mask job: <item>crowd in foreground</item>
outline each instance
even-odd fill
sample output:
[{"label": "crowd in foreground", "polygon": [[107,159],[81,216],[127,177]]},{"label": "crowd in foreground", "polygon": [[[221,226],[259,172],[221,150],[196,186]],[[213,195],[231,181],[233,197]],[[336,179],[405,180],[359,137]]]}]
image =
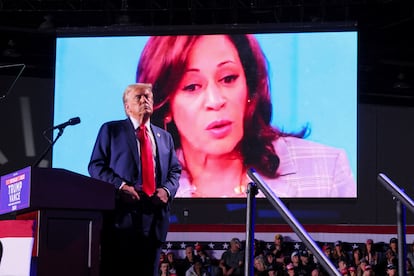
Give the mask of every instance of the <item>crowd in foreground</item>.
[{"label": "crowd in foreground", "polygon": [[[367,276],[398,275],[398,241],[395,237],[386,244],[374,244],[373,240],[369,239],[362,245],[355,244],[351,247],[346,243],[338,241],[321,245],[321,250],[341,275],[354,276]],[[201,245],[185,247],[185,258],[179,258],[171,251],[162,253],[160,260],[160,276],[244,276],[245,254],[243,243],[237,238],[233,238],[230,242],[230,246],[219,259],[211,257]],[[254,248],[254,276],[277,276],[281,275],[296,276],[321,276],[330,275],[329,271],[326,271],[320,261],[307,248],[294,247],[285,242],[282,235],[276,234],[272,246],[264,246],[264,242],[255,239]],[[407,275],[414,275],[414,243],[409,245],[406,262]]]}]

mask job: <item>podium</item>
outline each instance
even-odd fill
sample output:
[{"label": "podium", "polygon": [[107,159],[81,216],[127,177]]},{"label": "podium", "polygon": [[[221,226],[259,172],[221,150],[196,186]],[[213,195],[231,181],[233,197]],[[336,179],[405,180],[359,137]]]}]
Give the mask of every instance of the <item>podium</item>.
[{"label": "podium", "polygon": [[[115,203],[115,190],[113,185],[63,169],[43,168],[28,168],[24,169],[27,182],[16,182],[16,187],[7,188],[10,200],[20,199],[21,207],[13,206],[14,210],[3,214],[0,218],[5,217],[9,218],[11,214],[17,219],[35,219],[35,236],[31,272],[31,276],[56,276],[75,275],[79,276],[88,275],[98,276],[100,263],[100,243],[104,212],[114,209]],[[12,174],[7,184],[3,185],[0,191],[9,184],[19,179],[18,173],[15,178]],[[23,193],[24,187],[28,188],[28,194]],[[13,192],[17,191],[21,193],[17,197]],[[2,184],[7,182],[2,177]]]}]

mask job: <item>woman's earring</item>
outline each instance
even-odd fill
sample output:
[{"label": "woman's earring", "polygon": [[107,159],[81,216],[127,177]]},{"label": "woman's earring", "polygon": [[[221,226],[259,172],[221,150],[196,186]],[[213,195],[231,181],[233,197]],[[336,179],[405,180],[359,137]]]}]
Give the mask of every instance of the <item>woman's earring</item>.
[{"label": "woman's earring", "polygon": [[167,115],[164,119],[164,129],[167,130],[167,124],[168,124],[172,121],[172,117],[169,115]]}]

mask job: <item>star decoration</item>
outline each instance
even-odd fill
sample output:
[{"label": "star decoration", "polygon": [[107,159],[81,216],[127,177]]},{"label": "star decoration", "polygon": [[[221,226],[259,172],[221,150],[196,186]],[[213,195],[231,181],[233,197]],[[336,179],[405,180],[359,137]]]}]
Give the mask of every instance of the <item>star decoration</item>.
[{"label": "star decoration", "polygon": [[186,245],[183,241],[180,245],[181,248],[184,249],[185,249]]},{"label": "star decoration", "polygon": [[211,241],[208,245],[210,249],[214,249],[215,243],[214,245]]},{"label": "star decoration", "polygon": [[272,245],[269,243],[267,243],[266,246],[267,249],[270,250]]},{"label": "star decoration", "polygon": [[167,248],[167,249],[171,249],[173,245],[171,242],[169,242],[166,244]]},{"label": "star decoration", "polygon": [[357,247],[359,246],[354,243],[352,246],[353,249],[359,248]]},{"label": "star decoration", "polygon": [[229,246],[229,244],[228,243],[224,243],[223,245],[223,249],[226,249],[227,250]]},{"label": "star decoration", "polygon": [[297,251],[300,247],[301,246],[297,243],[295,243],[294,247]]}]

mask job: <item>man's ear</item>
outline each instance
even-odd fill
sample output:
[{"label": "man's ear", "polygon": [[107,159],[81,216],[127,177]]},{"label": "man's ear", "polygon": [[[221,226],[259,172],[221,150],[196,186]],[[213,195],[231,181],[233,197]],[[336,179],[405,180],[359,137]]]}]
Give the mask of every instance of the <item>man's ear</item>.
[{"label": "man's ear", "polygon": [[129,112],[130,108],[129,110],[129,104],[125,103],[124,106],[125,112],[129,117]]}]

